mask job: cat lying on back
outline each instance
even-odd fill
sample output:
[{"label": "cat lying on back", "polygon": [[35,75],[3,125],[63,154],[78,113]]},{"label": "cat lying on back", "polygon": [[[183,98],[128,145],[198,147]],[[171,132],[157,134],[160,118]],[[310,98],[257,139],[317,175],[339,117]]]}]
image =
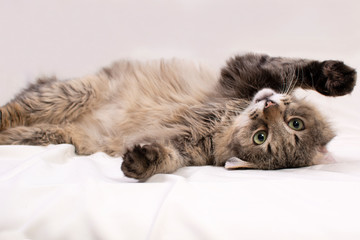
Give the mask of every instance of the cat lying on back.
[{"label": "cat lying on back", "polygon": [[224,166],[227,160],[230,168],[234,165],[241,167],[264,169],[273,169],[310,166],[325,152],[325,145],[335,136],[327,122],[314,107],[303,101],[296,98],[290,94],[297,87],[315,90],[324,95],[331,96],[341,96],[349,93],[353,90],[356,80],[356,71],[338,61],[318,61],[299,59],[275,58],[264,55],[249,54],[231,58],[218,76],[197,65],[175,60],[169,61],[136,62],[120,61],[94,75],[60,82],[54,78],[40,79],[18,95],[15,99],[0,108],[1,116],[0,144],[20,144],[41,145],[69,143],[74,145],[78,154],[90,154],[101,151],[113,156],[124,156],[121,168],[126,176],[141,179],[147,178],[157,173],[170,173],[183,166],[200,165]]}]

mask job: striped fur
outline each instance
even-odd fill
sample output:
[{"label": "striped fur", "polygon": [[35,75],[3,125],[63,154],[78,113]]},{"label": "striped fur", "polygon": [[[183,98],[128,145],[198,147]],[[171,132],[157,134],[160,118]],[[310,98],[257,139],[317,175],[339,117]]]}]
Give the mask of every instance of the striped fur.
[{"label": "striped fur", "polygon": [[[237,157],[254,164],[257,168],[266,169],[306,166],[311,164],[313,160],[334,135],[328,124],[314,107],[291,96],[291,92],[295,87],[310,88],[329,96],[343,95],[351,92],[355,84],[356,76],[355,70],[338,61],[328,61],[322,62],[299,59],[274,58],[264,55],[250,54],[231,58],[219,74],[199,65],[178,60],[142,62],[130,61],[119,61],[95,74],[76,79],[60,81],[55,78],[44,78],[31,85],[7,104],[1,108],[1,121],[0,144],[22,144],[41,145],[67,143],[75,145],[78,154],[91,154],[99,151],[103,151],[113,156],[124,156],[122,168],[126,176],[144,180],[156,173],[170,173],[183,166],[196,165],[212,165],[223,166],[228,158]],[[278,92],[275,107],[269,111],[264,109],[264,104],[252,101],[256,93],[264,87],[271,88]],[[306,121],[306,130],[294,133],[289,130],[285,118],[290,119],[292,115],[298,117]],[[265,127],[271,140],[259,146],[253,143],[253,133]]]}]

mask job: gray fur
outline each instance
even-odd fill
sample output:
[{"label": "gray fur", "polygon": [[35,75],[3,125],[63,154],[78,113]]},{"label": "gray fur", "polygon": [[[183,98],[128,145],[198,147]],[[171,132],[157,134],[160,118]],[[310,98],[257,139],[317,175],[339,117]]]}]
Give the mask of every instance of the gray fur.
[{"label": "gray fur", "polygon": [[[144,180],[156,173],[170,173],[183,166],[196,165],[211,165],[224,166],[227,159],[234,157],[250,163],[260,169],[272,169],[307,166],[311,165],[334,135],[328,123],[313,106],[292,96],[292,90],[297,87],[312,89],[329,96],[340,96],[351,92],[355,85],[356,77],[355,70],[338,61],[317,61],[300,59],[274,58],[264,55],[249,54],[231,58],[221,72],[220,76],[201,66],[177,60],[166,61],[138,62],[120,61],[94,75],[63,81],[52,78],[40,80],[26,89],[7,104],[1,108],[1,121],[0,144],[22,144],[41,145],[67,143],[73,144],[78,154],[91,154],[98,151],[103,151],[113,156],[124,156],[122,168],[126,176]],[[288,127],[289,121],[295,117],[304,121],[306,127],[300,131],[294,131]],[[253,135],[259,129],[268,133],[268,140],[260,145],[254,144]],[[270,88],[278,93],[262,92],[264,96],[254,95],[264,88]]]}]

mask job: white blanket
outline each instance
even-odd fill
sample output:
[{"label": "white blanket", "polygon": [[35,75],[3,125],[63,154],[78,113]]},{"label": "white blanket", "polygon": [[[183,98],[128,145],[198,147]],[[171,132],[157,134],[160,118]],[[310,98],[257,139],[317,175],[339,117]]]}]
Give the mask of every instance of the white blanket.
[{"label": "white blanket", "polygon": [[124,177],[119,168],[122,159],[110,157],[102,153],[84,157],[75,155],[73,145],[63,145],[43,147],[0,146],[0,194],[0,224],[1,230],[0,239],[190,239],[357,239],[360,235],[358,217],[360,213],[360,161],[352,161],[348,156],[359,156],[360,150],[339,144],[335,157],[350,160],[331,164],[297,169],[288,169],[272,171],[247,170],[229,171],[219,167],[189,167],[183,168],[172,174],[154,176],[143,183]]},{"label": "white blanket", "polygon": [[[326,114],[339,134],[327,147],[336,161],[329,164],[296,169],[288,169],[271,171],[249,170],[228,171],[220,167],[184,167],[172,174],[157,174],[143,183],[125,177],[120,170],[122,160],[99,153],[89,156],[76,156],[72,145],[53,145],[45,147],[25,146],[0,146],[0,239],[34,239],[38,240],[61,239],[149,239],[153,240],[170,239],[192,240],[191,239],[360,239],[360,90],[358,86],[352,95],[339,98],[327,98],[315,93],[306,92],[307,97]],[[238,52],[257,51],[279,56],[293,56],[320,59],[339,59],[356,68],[360,67],[359,26],[359,1],[246,1],[194,1],[190,0],[160,1],[89,1],[85,0],[71,1],[34,0],[30,1],[3,1],[0,5],[0,76],[1,86],[0,103],[4,104],[29,81],[31,75],[55,74],[65,78],[79,76],[96,71],[101,66],[119,58],[183,57],[204,60],[215,66],[224,63],[226,58]]]}]

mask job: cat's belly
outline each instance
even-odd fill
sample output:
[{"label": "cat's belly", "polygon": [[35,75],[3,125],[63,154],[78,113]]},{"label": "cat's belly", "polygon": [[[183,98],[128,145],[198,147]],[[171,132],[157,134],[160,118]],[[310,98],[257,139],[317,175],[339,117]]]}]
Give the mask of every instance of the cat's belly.
[{"label": "cat's belly", "polygon": [[176,61],[160,62],[152,64],[143,64],[137,63],[132,65],[132,68],[122,69],[119,64],[113,66],[115,79],[105,82],[107,91],[102,93],[102,100],[90,111],[82,116],[74,123],[79,131],[85,136],[85,143],[92,148],[107,152],[114,150],[121,155],[126,149],[142,142],[165,139],[167,139],[177,133],[176,127],[169,127],[166,123],[175,115],[180,115],[183,110],[196,105],[202,104],[213,88],[216,81],[216,75],[209,72],[204,69],[197,66]]},{"label": "cat's belly", "polygon": [[153,108],[139,107],[135,109],[125,109],[118,104],[107,104],[96,110],[84,115],[74,123],[75,129],[74,131],[78,131],[79,135],[82,139],[83,148],[89,149],[89,152],[103,151],[111,154],[112,155],[122,155],[126,149],[131,148],[134,144],[138,144],[168,138],[172,135],[177,134],[177,130],[173,128],[169,128],[163,124],[163,120],[168,116],[171,111],[175,110],[173,106],[160,106]]}]

